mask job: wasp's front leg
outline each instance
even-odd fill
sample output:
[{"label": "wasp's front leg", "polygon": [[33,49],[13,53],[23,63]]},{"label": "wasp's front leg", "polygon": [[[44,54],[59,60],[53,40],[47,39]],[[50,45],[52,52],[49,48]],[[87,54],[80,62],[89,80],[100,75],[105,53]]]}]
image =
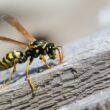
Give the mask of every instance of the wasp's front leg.
[{"label": "wasp's front leg", "polygon": [[64,56],[63,47],[61,46],[57,46],[55,47],[56,53],[57,56],[57,52],[58,50],[58,56],[57,57],[59,58],[59,64],[61,64],[64,58]]},{"label": "wasp's front leg", "polygon": [[44,55],[40,55],[40,59],[43,60],[43,61],[50,70],[51,67],[48,63]]}]

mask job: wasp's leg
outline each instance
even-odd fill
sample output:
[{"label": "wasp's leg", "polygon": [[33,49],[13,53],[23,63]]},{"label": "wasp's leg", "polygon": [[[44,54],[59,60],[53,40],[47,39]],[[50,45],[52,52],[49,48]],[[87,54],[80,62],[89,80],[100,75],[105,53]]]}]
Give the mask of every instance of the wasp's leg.
[{"label": "wasp's leg", "polygon": [[58,51],[59,59],[59,64],[61,64],[64,58],[64,54],[62,46],[57,46],[56,50]]},{"label": "wasp's leg", "polygon": [[37,89],[36,88],[31,79],[29,75],[29,67],[33,59],[31,58],[29,61],[28,59],[28,63],[26,67],[26,75],[29,85],[31,88],[33,92]]},{"label": "wasp's leg", "polygon": [[[63,59],[63,55],[57,47],[56,52],[57,58],[59,58],[59,64],[61,64]],[[57,53],[58,50],[58,55]]]},{"label": "wasp's leg", "polygon": [[48,64],[46,58],[42,55],[40,55],[40,59],[43,60],[43,61],[49,69],[50,68],[52,67],[48,65],[50,64]]},{"label": "wasp's leg", "polygon": [[3,88],[4,88],[8,85],[9,85],[15,72],[16,72],[16,67],[17,61],[15,59],[14,63],[14,67],[12,72],[8,80],[8,81],[5,82],[0,88],[0,89]]},{"label": "wasp's leg", "polygon": [[64,53],[62,45],[61,48],[61,50],[62,62],[64,58]]}]

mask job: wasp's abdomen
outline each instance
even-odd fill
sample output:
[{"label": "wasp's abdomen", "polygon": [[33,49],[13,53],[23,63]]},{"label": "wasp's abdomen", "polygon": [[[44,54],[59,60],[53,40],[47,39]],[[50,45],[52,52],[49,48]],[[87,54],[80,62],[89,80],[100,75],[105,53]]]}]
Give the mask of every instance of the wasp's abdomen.
[{"label": "wasp's abdomen", "polygon": [[0,71],[2,71],[10,68],[14,66],[14,62],[16,59],[17,63],[23,63],[27,60],[26,59],[21,51],[13,51],[8,53],[7,52],[6,56],[3,57],[1,61],[0,59]]}]

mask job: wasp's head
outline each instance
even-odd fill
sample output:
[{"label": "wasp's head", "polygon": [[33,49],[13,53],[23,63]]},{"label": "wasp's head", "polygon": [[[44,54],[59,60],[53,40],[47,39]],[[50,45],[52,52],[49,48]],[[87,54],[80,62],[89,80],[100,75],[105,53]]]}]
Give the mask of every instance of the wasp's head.
[{"label": "wasp's head", "polygon": [[[56,46],[52,43],[49,43],[48,48],[49,53],[48,54],[51,59],[54,59],[58,56],[59,58],[59,64],[62,63],[64,56],[63,50],[62,46]],[[57,53],[58,55],[56,55]]]},{"label": "wasp's head", "polygon": [[[48,43],[46,50],[48,55],[50,59],[54,59],[58,56],[59,58],[59,64],[62,63],[64,56],[63,50],[62,46],[55,46],[55,44],[53,43]],[[56,55],[57,54],[58,52],[58,55]]]},{"label": "wasp's head", "polygon": [[55,44],[53,43],[48,43],[46,50],[48,55],[50,59],[55,59],[56,57],[55,48]]}]

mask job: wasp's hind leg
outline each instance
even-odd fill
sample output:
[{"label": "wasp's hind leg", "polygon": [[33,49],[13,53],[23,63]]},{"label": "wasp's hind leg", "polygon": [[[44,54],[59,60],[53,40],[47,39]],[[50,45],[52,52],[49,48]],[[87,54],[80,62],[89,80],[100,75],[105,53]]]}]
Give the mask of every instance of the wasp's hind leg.
[{"label": "wasp's hind leg", "polygon": [[12,72],[8,80],[9,81],[7,81],[2,85],[1,85],[0,89],[4,88],[8,85],[9,85],[15,72],[16,72],[16,67],[17,61],[15,59],[14,64],[13,71]]},{"label": "wasp's hind leg", "polygon": [[33,60],[32,56],[28,61],[28,63],[26,67],[26,77],[28,81],[30,87],[31,87],[33,93],[36,89],[36,88],[31,79],[29,75],[29,67]]}]

